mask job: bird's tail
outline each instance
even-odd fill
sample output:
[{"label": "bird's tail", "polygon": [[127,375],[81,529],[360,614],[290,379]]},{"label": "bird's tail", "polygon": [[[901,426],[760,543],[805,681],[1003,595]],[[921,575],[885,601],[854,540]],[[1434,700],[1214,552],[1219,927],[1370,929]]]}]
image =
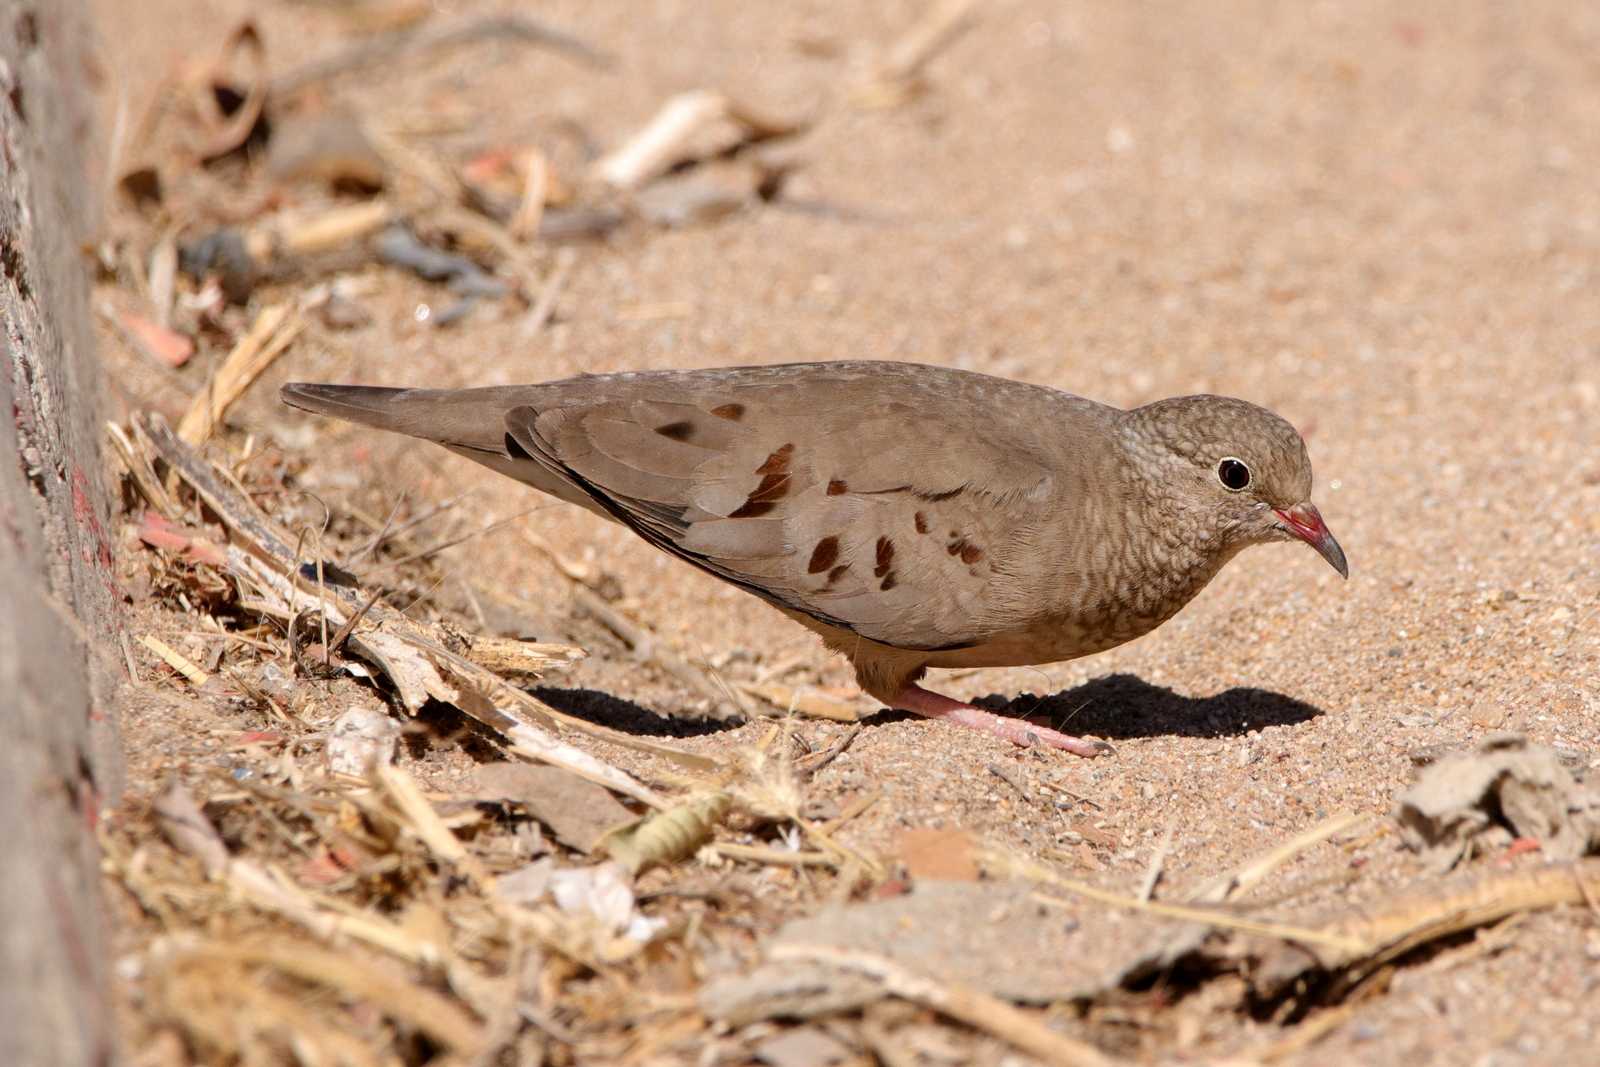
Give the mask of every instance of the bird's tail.
[{"label": "bird's tail", "polygon": [[413,390],[386,387],[300,383],[288,383],[281,388],[281,399],[291,407],[380,429],[406,432],[401,425],[407,405],[400,399]]},{"label": "bird's tail", "polygon": [[429,440],[452,447],[503,452],[505,413],[525,397],[508,395],[513,391],[505,388],[454,390],[408,389],[386,387],[308,383],[288,383],[281,388],[281,399],[292,407],[370,427]]}]

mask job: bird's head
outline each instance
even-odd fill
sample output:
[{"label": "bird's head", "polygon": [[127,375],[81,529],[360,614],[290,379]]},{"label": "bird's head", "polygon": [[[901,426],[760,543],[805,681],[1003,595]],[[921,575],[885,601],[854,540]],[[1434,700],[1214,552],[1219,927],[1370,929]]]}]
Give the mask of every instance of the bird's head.
[{"label": "bird's head", "polygon": [[1200,523],[1230,547],[1297,539],[1307,543],[1344,577],[1349,577],[1345,555],[1310,498],[1313,478],[1309,457],[1301,436],[1287,421],[1262,407],[1230,397],[1200,395],[1165,399],[1128,412],[1128,426],[1134,451],[1163,487],[1160,496],[1188,513],[1181,521]]}]

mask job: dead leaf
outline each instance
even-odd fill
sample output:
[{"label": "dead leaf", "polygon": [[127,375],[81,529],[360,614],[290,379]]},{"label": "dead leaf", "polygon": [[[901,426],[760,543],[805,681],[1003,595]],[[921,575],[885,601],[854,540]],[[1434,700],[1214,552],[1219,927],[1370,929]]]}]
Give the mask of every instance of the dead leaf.
[{"label": "dead leaf", "polygon": [[585,853],[591,852],[606,832],[632,820],[634,816],[605,789],[557,767],[509,762],[488,764],[477,769],[479,795],[486,799],[505,800],[519,804],[549,829],[558,840],[569,847]]}]

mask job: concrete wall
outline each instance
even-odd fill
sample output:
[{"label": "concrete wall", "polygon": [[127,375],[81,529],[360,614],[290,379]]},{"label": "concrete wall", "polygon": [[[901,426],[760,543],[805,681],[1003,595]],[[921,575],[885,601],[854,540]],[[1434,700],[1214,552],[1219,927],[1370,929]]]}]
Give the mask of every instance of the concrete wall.
[{"label": "concrete wall", "polygon": [[95,194],[84,167],[90,135],[86,14],[80,0],[0,0],[0,554],[0,1064],[105,1064],[114,1058],[92,819],[120,783],[112,705],[119,603],[112,564],[105,479],[99,451],[101,371],[92,348],[83,243],[91,237]]}]

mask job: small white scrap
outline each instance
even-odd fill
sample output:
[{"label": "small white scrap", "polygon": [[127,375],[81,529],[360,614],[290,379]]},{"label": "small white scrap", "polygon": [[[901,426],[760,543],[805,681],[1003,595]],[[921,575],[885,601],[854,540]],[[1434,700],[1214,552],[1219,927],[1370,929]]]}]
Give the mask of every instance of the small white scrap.
[{"label": "small white scrap", "polygon": [[496,890],[509,901],[525,905],[534,905],[548,895],[563,913],[591,918],[607,932],[640,942],[648,942],[667,925],[667,919],[646,917],[638,912],[628,873],[620,864],[610,861],[591,867],[557,868],[553,860],[547,857],[496,879]]},{"label": "small white scrap", "polygon": [[325,752],[329,772],[357,777],[367,777],[374,768],[391,764],[394,760],[401,731],[399,726],[384,710],[357,706],[348,709],[335,720],[329,731]]}]

